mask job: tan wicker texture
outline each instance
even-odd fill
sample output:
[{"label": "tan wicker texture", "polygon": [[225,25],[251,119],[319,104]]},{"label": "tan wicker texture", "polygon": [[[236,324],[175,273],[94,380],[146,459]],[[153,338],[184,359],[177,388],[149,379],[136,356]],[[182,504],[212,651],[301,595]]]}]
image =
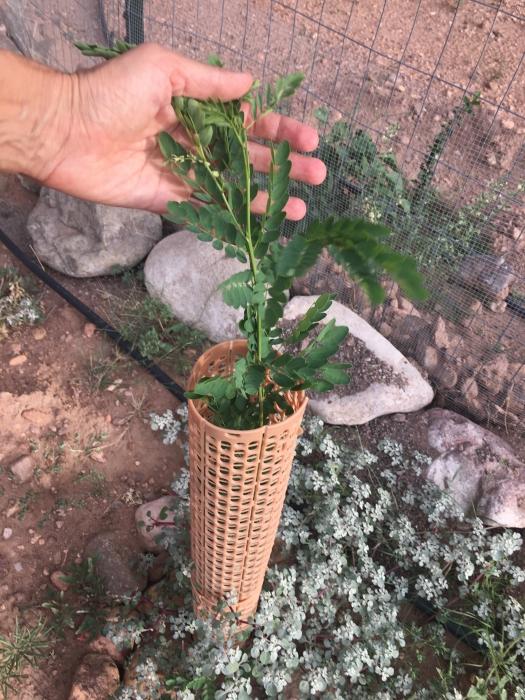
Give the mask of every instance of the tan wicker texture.
[{"label": "tan wicker texture", "polygon": [[[212,611],[234,591],[238,603],[232,607],[244,618],[255,612],[280,518],[301,423],[307,401],[303,393],[291,392],[288,399],[296,411],[290,417],[278,416],[272,424],[254,430],[234,431],[215,426],[207,420],[202,402],[189,400],[191,548],[194,567],[192,583],[196,611]],[[201,377],[231,374],[235,360],[246,353],[245,340],[220,343],[202,355],[195,365],[188,384],[191,389]]]}]

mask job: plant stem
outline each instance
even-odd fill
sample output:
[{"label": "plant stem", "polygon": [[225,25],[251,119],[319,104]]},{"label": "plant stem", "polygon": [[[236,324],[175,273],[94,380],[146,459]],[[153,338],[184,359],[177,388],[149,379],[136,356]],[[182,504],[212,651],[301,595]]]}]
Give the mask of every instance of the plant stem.
[{"label": "plant stem", "polygon": [[[236,134],[242,148],[244,164],[244,171],[246,191],[246,219],[245,234],[249,259],[253,282],[255,287],[256,282],[257,264],[254,251],[251,233],[251,176],[246,131],[242,130],[241,134]],[[260,312],[259,305],[254,306],[257,329],[257,361],[262,364],[262,336],[263,332],[262,323],[262,318]],[[264,424],[264,402],[265,394],[264,387],[261,383],[258,390],[259,414],[259,424],[261,428]]]}]

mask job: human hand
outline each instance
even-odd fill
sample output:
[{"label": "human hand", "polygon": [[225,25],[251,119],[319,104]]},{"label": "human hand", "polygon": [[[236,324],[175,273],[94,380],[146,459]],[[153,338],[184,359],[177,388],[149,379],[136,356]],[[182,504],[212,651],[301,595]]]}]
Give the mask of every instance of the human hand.
[{"label": "human hand", "polygon": [[[35,176],[49,186],[82,198],[113,205],[146,209],[162,213],[168,201],[180,201],[189,197],[190,191],[186,185],[166,169],[159,151],[156,138],[160,131],[168,131],[178,140],[185,139],[171,106],[172,95],[182,95],[201,99],[212,98],[226,100],[239,98],[250,89],[252,77],[245,73],[237,73],[199,63],[159,46],[151,44],[141,46],[93,69],[73,75],[70,94],[63,90],[62,95],[69,113],[66,118],[63,110],[56,110],[55,127],[61,142],[56,153]],[[253,126],[252,133],[254,137],[275,141],[288,140],[293,149],[307,152],[316,148],[319,139],[315,130],[292,119],[276,114],[268,114]],[[322,182],[327,170],[320,159],[292,153],[291,177],[314,185]],[[254,168],[267,173],[270,165],[270,149],[253,141],[249,149]],[[301,199],[291,197],[285,208],[287,217],[296,221],[304,216],[307,207]],[[253,211],[263,213],[265,206],[265,193],[259,193],[253,203]]]}]

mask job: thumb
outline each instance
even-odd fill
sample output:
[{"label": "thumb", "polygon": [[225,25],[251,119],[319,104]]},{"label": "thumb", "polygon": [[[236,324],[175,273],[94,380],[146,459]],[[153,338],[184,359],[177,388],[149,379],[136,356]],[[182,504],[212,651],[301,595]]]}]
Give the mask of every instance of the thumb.
[{"label": "thumb", "polygon": [[250,88],[253,82],[251,74],[244,72],[235,72],[202,63],[186,57],[173,51],[165,50],[163,60],[164,66],[169,72],[174,96],[183,96],[198,99],[206,99],[211,98],[226,101],[242,97]]}]

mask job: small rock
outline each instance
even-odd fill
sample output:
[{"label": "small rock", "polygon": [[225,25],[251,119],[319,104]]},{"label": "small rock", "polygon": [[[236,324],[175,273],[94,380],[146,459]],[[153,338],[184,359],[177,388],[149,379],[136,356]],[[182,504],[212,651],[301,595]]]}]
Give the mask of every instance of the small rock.
[{"label": "small rock", "polygon": [[153,584],[157,583],[163,579],[166,574],[170,560],[169,552],[165,550],[156,556],[154,561],[148,570],[148,583]]},{"label": "small rock", "polygon": [[23,564],[20,562],[15,562],[14,564],[14,568],[17,573],[19,573],[23,571]]},{"label": "small rock", "polygon": [[397,298],[398,302],[398,307],[399,309],[404,310],[412,314],[415,309],[414,304],[403,296],[404,295],[398,294]]},{"label": "small rock", "polygon": [[379,329],[380,332],[383,336],[388,337],[391,335],[392,331],[392,327],[388,324],[386,322],[382,322]]},{"label": "small rock", "polygon": [[14,357],[9,360],[9,366],[14,367],[19,366],[27,362],[27,356],[23,354]]},{"label": "small rock", "polygon": [[407,420],[407,418],[406,414],[400,413],[398,414],[393,414],[392,419],[396,422],[400,422],[400,423],[408,421]]},{"label": "small rock", "polygon": [[62,520],[58,520],[56,521],[55,522],[55,527],[58,529],[62,529],[63,525],[64,525],[64,521]]},{"label": "small rock", "polygon": [[415,355],[417,360],[421,365],[425,369],[432,374],[437,369],[440,361],[438,350],[433,346],[420,337],[417,341]]},{"label": "small rock", "polygon": [[469,309],[471,310],[472,314],[478,314],[482,312],[483,305],[481,301],[479,300],[473,300],[469,305]]},{"label": "small rock", "polygon": [[118,533],[107,531],[96,535],[89,540],[84,551],[85,558],[93,558],[95,570],[102,580],[107,594],[118,599],[127,599],[145,588],[147,581],[147,577],[145,573],[139,570],[136,564],[138,553],[131,550],[129,546]]},{"label": "small rock", "polygon": [[3,531],[3,535],[2,535],[4,540],[7,540],[11,538],[13,534],[13,530],[10,528],[6,527]]},{"label": "small rock", "polygon": [[39,483],[42,488],[47,490],[51,489],[52,485],[52,482],[51,475],[47,473],[44,473],[39,476]]},{"label": "small rock", "polygon": [[109,655],[93,653],[89,653],[82,660],[75,674],[68,700],[108,700],[116,691],[120,684],[120,680],[118,668]]},{"label": "small rock", "polygon": [[437,316],[434,322],[433,329],[433,341],[436,347],[446,349],[450,347],[452,343],[448,333],[447,326],[445,320],[441,316]]},{"label": "small rock", "polygon": [[504,354],[500,354],[493,360],[480,367],[476,375],[478,383],[485,387],[490,393],[495,394],[499,393],[502,389],[506,378],[509,366],[508,358]]},{"label": "small rock", "polygon": [[437,368],[433,374],[433,376],[440,388],[447,389],[451,389],[457,384],[458,378],[457,372],[449,363],[442,363]]},{"label": "small rock", "polygon": [[176,499],[172,496],[164,496],[153,501],[140,505],[135,512],[135,521],[142,545],[148,551],[156,553],[161,553],[165,548],[157,541],[162,538],[163,533],[169,532],[172,526],[162,526],[162,521],[172,522],[173,517],[172,513]]},{"label": "small rock", "polygon": [[508,118],[506,119],[502,119],[501,123],[503,128],[507,130],[513,130],[515,127],[515,123],[512,119]]},{"label": "small rock", "polygon": [[509,367],[507,375],[508,382],[505,388],[505,399],[503,403],[504,409],[512,412],[520,417],[525,419],[525,366],[520,363],[511,363]]},{"label": "small rock", "polygon": [[499,300],[497,301],[493,301],[489,303],[489,309],[494,312],[499,313],[503,313],[506,309],[507,305],[505,301],[503,300]]},{"label": "small rock", "polygon": [[118,664],[123,664],[125,657],[125,653],[117,648],[113,641],[104,636],[99,636],[89,643],[89,651],[94,653],[101,654],[108,656]]},{"label": "small rock", "polygon": [[22,417],[29,422],[35,425],[43,427],[51,423],[53,419],[52,413],[38,409],[27,409],[22,412]]},{"label": "small rock", "polygon": [[33,474],[35,466],[33,459],[29,454],[18,459],[8,467],[20,483],[24,483],[30,480]]},{"label": "small rock", "polygon": [[83,328],[83,336],[87,338],[89,338],[93,337],[93,336],[96,331],[96,326],[92,323],[86,323]]},{"label": "small rock", "polygon": [[392,334],[393,342],[404,349],[415,345],[417,337],[424,334],[428,342],[429,339],[430,325],[423,319],[413,314],[409,314],[400,319],[393,325]]},{"label": "small rock", "polygon": [[47,331],[42,327],[38,327],[33,330],[33,336],[35,340],[39,341],[45,338],[47,334]]},{"label": "small rock", "polygon": [[479,392],[479,388],[477,383],[475,379],[471,378],[466,378],[462,384],[461,388],[461,392],[464,397],[469,401],[475,400],[478,396]]},{"label": "small rock", "polygon": [[69,584],[64,580],[65,576],[64,572],[58,570],[53,572],[50,576],[51,583],[57,590],[62,591],[67,591],[69,588]]}]

